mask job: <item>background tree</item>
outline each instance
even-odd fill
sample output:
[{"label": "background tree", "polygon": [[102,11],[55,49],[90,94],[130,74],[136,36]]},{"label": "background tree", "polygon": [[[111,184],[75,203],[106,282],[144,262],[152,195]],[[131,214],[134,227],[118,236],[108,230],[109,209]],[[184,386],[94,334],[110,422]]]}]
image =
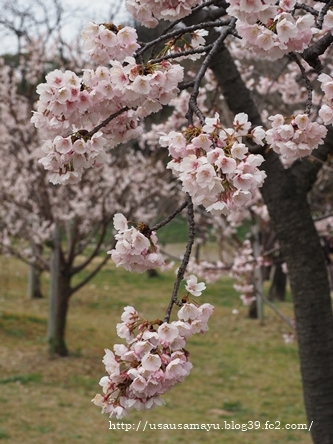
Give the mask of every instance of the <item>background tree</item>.
[{"label": "background tree", "polygon": [[[331,133],[321,124],[331,125],[333,116],[331,96],[332,76],[319,76],[325,104],[313,101],[312,84],[323,67],[330,73],[329,59],[332,41],[332,14],[329,3],[304,5],[281,1],[278,5],[260,2],[250,5],[236,2],[185,2],[165,8],[163,3],[128,0],[127,7],[136,19],[153,28],[161,18],[175,20],[159,39],[139,46],[134,29],[91,24],[84,30],[85,46],[93,61],[106,67],[84,73],[82,79],[75,74],[53,73],[38,90],[41,98],[33,120],[36,126],[48,130],[48,140],[44,146],[46,153],[41,162],[51,171],[53,183],[63,183],[77,180],[85,174],[85,169],[96,164],[94,146],[98,143],[101,155],[107,139],[109,147],[137,136],[139,119],[159,110],[178,94],[177,86],[189,90],[186,126],[181,134],[167,131],[160,139],[161,145],[167,147],[172,158],[169,166],[181,181],[187,196],[190,238],[165,320],[168,324],[172,305],[183,303],[177,300],[177,291],[189,260],[194,234],[192,201],[215,213],[228,213],[250,201],[255,188],[265,180],[262,192],[283,256],[287,262],[294,303],[305,404],[314,442],[320,444],[333,442],[333,402],[330,395],[333,390],[333,322],[329,285],[324,254],[312,217],[307,197],[316,180],[319,171],[332,150]],[[296,103],[284,118],[274,106],[275,115],[269,110],[261,113],[250,90],[251,86],[244,73],[248,65],[241,59],[245,55],[263,58],[284,59],[290,70],[297,70],[299,77],[291,75],[292,79],[306,86],[306,100],[296,95],[301,104],[301,112]],[[223,125],[223,116],[207,117],[200,108],[200,85],[209,66],[212,70],[232,117],[228,130]],[[199,53],[204,55],[200,68],[183,82],[183,71],[179,64],[170,62],[180,57],[196,57]],[[124,407],[106,404],[103,396],[95,402],[121,416]],[[117,221],[118,228],[127,233],[126,221]],[[312,123],[310,119],[316,119],[319,108],[320,124]],[[189,15],[184,26],[177,26],[184,17]],[[205,42],[204,35],[199,29],[206,29],[209,34]],[[252,81],[264,81],[260,76],[253,75]],[[188,282],[188,287],[196,287],[194,278]],[[237,45],[239,37],[243,38],[244,48]],[[249,139],[250,155],[243,141]],[[150,230],[145,228],[146,239],[150,239]],[[83,157],[78,148],[83,146],[86,151]],[[158,45],[165,46],[161,53]],[[267,131],[263,126],[273,126]],[[104,358],[113,362],[114,357]]]},{"label": "background tree", "polygon": [[[55,185],[50,186],[45,170],[36,160],[43,142],[41,136],[30,123],[31,114],[37,97],[35,91],[36,84],[52,65],[62,66],[61,39],[48,44],[42,40],[34,39],[23,32],[20,36],[19,54],[1,61],[0,72],[1,85],[0,98],[1,131],[3,135],[2,156],[6,161],[1,163],[0,197],[1,201],[0,216],[3,235],[1,239],[2,251],[15,256],[32,266],[29,293],[40,293],[37,277],[43,271],[51,272],[51,298],[53,302],[49,320],[49,352],[65,356],[68,352],[65,340],[65,329],[70,296],[81,288],[98,272],[110,257],[106,252],[114,244],[111,222],[115,213],[121,210],[130,218],[137,220],[153,219],[167,209],[169,205],[167,198],[172,188],[167,185],[163,179],[165,172],[162,163],[152,158],[147,158],[127,145],[126,150],[121,148],[105,156],[105,162],[99,170],[87,171],[80,183],[66,188]],[[80,278],[73,283],[73,278],[80,274]],[[26,14],[20,10],[23,22]],[[60,17],[57,25],[61,28]],[[40,27],[46,23],[41,21]]]}]

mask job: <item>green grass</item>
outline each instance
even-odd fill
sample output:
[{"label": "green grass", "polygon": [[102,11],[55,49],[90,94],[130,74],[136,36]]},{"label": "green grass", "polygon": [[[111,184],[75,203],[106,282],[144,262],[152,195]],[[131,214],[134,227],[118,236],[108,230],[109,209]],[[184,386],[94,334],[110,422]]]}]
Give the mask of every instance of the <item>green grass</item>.
[{"label": "green grass", "polygon": [[[284,344],[282,334],[289,329],[266,307],[264,325],[247,318],[247,309],[240,304],[238,295],[232,287],[232,280],[226,277],[206,289],[199,302],[211,302],[215,307],[207,333],[189,338],[187,345],[193,368],[188,378],[164,396],[166,404],[150,411],[140,412],[134,411],[122,420],[111,420],[120,429],[110,430],[109,418],[90,402],[99,389],[98,381],[105,373],[102,361],[105,348],[111,348],[115,342],[121,342],[116,333],[116,326],[124,306],[132,305],[148,319],[162,318],[173,288],[174,272],[162,274],[155,278],[148,278],[146,274],[135,275],[109,265],[85,287],[71,298],[66,337],[71,354],[66,358],[49,358],[46,352],[46,340],[48,304],[46,299],[30,300],[26,298],[27,267],[14,260],[0,257],[0,267],[6,265],[6,273],[0,271],[0,420],[0,440],[12,444],[68,444],[74,442],[85,444],[184,443],[271,444],[290,443],[311,444],[310,434],[302,430],[262,430],[266,421],[286,423],[306,423],[302,399],[297,348],[297,344]],[[232,423],[248,427],[251,421],[260,421],[260,429],[243,431],[231,429]],[[215,424],[220,430],[184,429],[184,424]],[[292,316],[291,302],[279,303],[279,308],[288,316]],[[43,278],[43,292],[47,294],[48,282],[46,274]],[[232,314],[232,308],[238,308],[239,314]],[[174,424],[182,426],[179,430],[172,429]]]},{"label": "green grass", "polygon": [[161,245],[165,244],[174,243],[182,243],[187,241],[188,237],[188,229],[187,220],[178,214],[169,224],[159,229],[158,233],[159,241]]}]

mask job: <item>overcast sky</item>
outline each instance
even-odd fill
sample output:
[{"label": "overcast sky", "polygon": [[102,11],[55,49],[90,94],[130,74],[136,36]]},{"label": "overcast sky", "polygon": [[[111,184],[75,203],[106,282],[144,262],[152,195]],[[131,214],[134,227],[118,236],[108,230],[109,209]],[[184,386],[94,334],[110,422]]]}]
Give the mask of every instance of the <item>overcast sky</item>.
[{"label": "overcast sky", "polygon": [[62,4],[66,7],[77,10],[77,17],[78,17],[88,20],[93,19],[99,21],[107,20],[110,16],[110,11],[115,12],[119,8],[119,12],[117,16],[117,19],[121,20],[127,13],[124,5],[126,0],[117,0],[119,1],[111,0],[62,0]]},{"label": "overcast sky", "polygon": [[[120,9],[114,21],[116,25],[124,22],[129,16],[124,6],[125,0],[61,0],[65,12],[64,17],[63,36],[68,40],[77,36],[80,30],[85,23],[92,20],[98,22],[109,21],[112,13],[116,12],[118,3],[120,5]],[[33,0],[14,0],[13,4],[10,0],[0,0],[0,7],[2,10],[2,17],[11,17],[3,7],[8,3],[19,8],[23,4],[23,9],[29,5],[29,3],[37,7],[36,11],[40,11]],[[1,34],[0,54],[9,52],[16,49],[16,39],[5,37],[10,33],[6,32]],[[43,0],[45,6],[52,5],[52,0]],[[54,11],[54,7],[50,6],[47,10]],[[16,27],[20,19],[15,19]]]},{"label": "overcast sky", "polygon": [[[121,5],[120,6],[119,12],[116,17],[115,23],[120,24],[128,15],[124,6],[125,0],[117,0],[119,1],[111,0],[62,0],[62,4],[72,10],[74,9],[73,20],[74,24],[78,28],[84,23],[91,20],[99,22],[105,21],[109,19],[112,11],[114,13],[117,9],[117,4]],[[66,27],[66,33],[70,32],[72,24]]]}]

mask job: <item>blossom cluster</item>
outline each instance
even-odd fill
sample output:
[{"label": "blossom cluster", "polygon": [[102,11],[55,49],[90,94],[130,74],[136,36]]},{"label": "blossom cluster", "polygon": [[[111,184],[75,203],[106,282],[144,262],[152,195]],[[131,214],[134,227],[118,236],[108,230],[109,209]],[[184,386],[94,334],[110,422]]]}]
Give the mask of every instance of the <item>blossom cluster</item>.
[{"label": "blossom cluster", "polygon": [[296,4],[296,0],[281,0],[278,4],[273,0],[264,1],[260,0],[249,1],[237,0],[230,0],[230,5],[227,10],[229,14],[239,19],[236,25],[237,30],[240,36],[243,37],[244,45],[258,57],[263,57],[269,59],[276,59],[291,51],[302,52],[309,44],[313,35],[314,18],[309,12],[295,17],[294,8]]},{"label": "blossom cluster", "polygon": [[141,273],[150,269],[154,269],[164,265],[164,260],[157,244],[157,237],[155,232],[150,230],[148,226],[144,224],[139,224],[138,229],[134,227],[129,228],[127,220],[123,214],[117,213],[114,217],[114,227],[118,232],[115,236],[117,241],[116,248],[109,251],[106,253],[111,254],[112,259],[118,267],[122,267],[129,271]]},{"label": "blossom cluster", "polygon": [[319,144],[322,144],[327,132],[326,127],[315,122],[311,122],[307,114],[299,114],[289,119],[284,118],[281,114],[277,114],[268,118],[272,123],[272,128],[266,131],[266,141],[271,147],[275,151],[288,161],[293,161],[297,159],[308,155],[312,153],[313,149],[317,148]]},{"label": "blossom cluster", "polygon": [[321,88],[324,93],[324,102],[319,111],[319,115],[322,119],[325,125],[333,124],[333,77],[323,73],[319,75],[318,79],[321,83]]},{"label": "blossom cluster", "polygon": [[251,242],[247,240],[243,242],[243,246],[237,254],[234,260],[231,271],[231,276],[237,279],[237,283],[233,285],[236,291],[240,293],[240,298],[244,305],[250,305],[255,299],[256,301],[254,282],[254,272],[256,268],[257,264],[254,257]]},{"label": "blossom cluster", "polygon": [[181,181],[184,190],[190,194],[195,204],[204,206],[209,213],[216,214],[226,214],[246,204],[252,197],[252,193],[263,184],[266,174],[258,169],[264,159],[261,155],[250,154],[247,147],[242,141],[243,136],[250,137],[256,144],[264,145],[265,132],[262,127],[257,127],[250,132],[251,123],[245,113],[235,115],[232,128],[223,128],[216,113],[214,118],[206,118],[203,128],[190,127],[182,133],[173,131],[160,137],[160,144],[168,149],[173,160],[169,162],[168,166]]},{"label": "blossom cluster", "polygon": [[83,44],[83,50],[89,55],[91,59],[98,64],[103,65],[109,64],[111,60],[116,60],[120,62],[123,62],[127,56],[132,56],[134,53],[140,46],[137,42],[137,33],[135,29],[128,26],[123,27],[119,26],[118,27],[111,23],[98,24],[93,22],[89,22],[85,26],[82,32]]},{"label": "blossom cluster", "polygon": [[211,262],[204,260],[197,261],[193,260],[190,260],[187,267],[187,273],[194,273],[204,279],[208,283],[213,283],[220,279],[222,274],[226,272],[227,268],[228,268],[226,264],[219,260],[215,262]]},{"label": "blossom cluster", "polygon": [[231,270],[231,276],[235,278],[237,282],[233,285],[236,291],[240,293],[240,298],[244,305],[250,305],[256,298],[255,279],[255,270],[264,265],[270,265],[270,261],[260,256],[255,258],[254,255],[250,240],[245,240],[241,249],[238,251],[233,263]]},{"label": "blossom cluster", "polygon": [[85,131],[79,131],[68,137],[57,136],[53,140],[47,140],[43,145],[41,149],[46,155],[38,160],[45,169],[52,172],[49,178],[50,182],[54,184],[63,183],[77,183],[81,178],[82,173],[86,168],[93,167],[98,167],[104,164],[106,155],[104,149],[106,139],[102,137],[102,131],[96,133],[90,138],[85,137]]},{"label": "blossom cluster", "polygon": [[133,17],[136,20],[146,27],[153,28],[157,26],[159,20],[169,20],[171,21],[183,18],[191,13],[191,8],[201,4],[201,0],[171,0],[167,2],[160,0],[126,0],[125,5],[127,9]]},{"label": "blossom cluster", "polygon": [[178,312],[178,320],[170,323],[157,320],[150,322],[140,317],[138,313],[133,307],[126,306],[121,317],[122,322],[117,325],[117,335],[126,340],[127,344],[115,344],[112,351],[106,349],[103,361],[108,376],[101,377],[100,384],[103,389],[103,394],[97,394],[92,401],[96,405],[102,408],[102,413],[107,413],[112,417],[120,419],[127,415],[129,409],[146,410],[165,403],[160,397],[176,384],[181,382],[189,375],[192,365],[188,358],[189,354],[185,349],[187,338],[196,333],[202,333],[208,330],[208,320],[213,311],[213,306],[207,303],[199,306],[186,302],[182,306]]},{"label": "blossom cluster", "polygon": [[[58,178],[53,180],[63,183],[67,182],[69,171],[72,178],[80,179],[83,169],[92,166],[98,166],[102,158],[103,147],[107,140],[109,148],[139,136],[141,129],[138,125],[138,119],[159,110],[171,100],[178,92],[177,84],[183,79],[183,68],[165,61],[160,64],[148,65],[138,65],[133,57],[126,57],[126,66],[117,61],[111,61],[111,68],[99,67],[95,70],[91,69],[84,70],[82,79],[70,71],[55,70],[46,76],[46,83],[38,85],[37,92],[40,96],[36,111],[31,120],[36,127],[45,130],[49,135],[58,136],[53,140],[47,140],[41,149],[48,154],[39,161]],[[108,122],[92,138],[89,132],[115,113],[115,117]]]}]

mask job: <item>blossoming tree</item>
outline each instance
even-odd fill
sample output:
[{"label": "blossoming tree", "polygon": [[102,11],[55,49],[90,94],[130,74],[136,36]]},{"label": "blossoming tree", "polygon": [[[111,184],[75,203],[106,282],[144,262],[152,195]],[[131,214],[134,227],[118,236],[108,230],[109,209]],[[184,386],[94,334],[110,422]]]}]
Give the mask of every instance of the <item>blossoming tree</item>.
[{"label": "blossoming tree", "polygon": [[[116,345],[113,352],[107,350],[104,361],[109,376],[100,380],[104,393],[93,400],[107,413],[120,418],[131,408],[144,409],[160,404],[159,396],[188,374],[190,366],[184,347],[187,338],[197,331],[205,331],[212,307],[192,303],[190,294],[200,293],[203,288],[192,275],[187,282],[187,295],[179,301],[177,294],[189,260],[194,236],[193,205],[200,206],[216,216],[231,214],[250,202],[259,186],[269,211],[288,269],[293,294],[305,404],[314,443],[333,442],[333,318],[324,256],[307,201],[307,193],[314,184],[318,172],[332,150],[332,131],[327,127],[333,123],[333,81],[330,62],[333,13],[330,1],[301,4],[294,1],[192,0],[175,1],[127,0],[126,7],[136,20],[149,27],[155,27],[160,20],[172,21],[155,41],[139,43],[134,27],[89,23],[83,33],[85,48],[98,68],[85,69],[81,75],[73,72],[56,70],[36,89],[41,97],[31,122],[46,134],[41,161],[54,184],[78,182],[87,169],[98,166],[104,161],[104,149],[139,136],[142,119],[167,105],[184,90],[188,91],[185,123],[178,129],[167,125],[159,140],[170,156],[168,167],[179,180],[186,195],[186,201],[179,211],[187,206],[189,221],[189,241],[177,277],[168,310],[163,319],[148,321],[142,318],[133,307],[126,307],[117,334],[126,340],[127,345]],[[242,67],[247,67],[246,58],[283,60],[300,74],[292,78],[305,88],[305,99],[289,113],[272,109],[259,109],[250,91],[256,81],[264,85],[263,76],[253,75],[251,84]],[[117,215],[115,223],[119,245],[111,253],[118,265],[134,271],[140,271],[160,263],[155,231],[161,226],[150,227],[145,224],[129,229],[125,216]],[[230,113],[203,110],[200,105],[200,88],[209,67],[223,93],[223,103]],[[182,60],[203,57],[193,76],[183,74]],[[173,305],[179,306],[178,321],[169,321]]]},{"label": "blossoming tree", "polygon": [[[129,146],[124,151],[116,150],[103,154],[103,165],[97,170],[86,170],[80,182],[64,187],[50,184],[45,170],[37,161],[43,141],[42,136],[29,122],[36,100],[36,85],[52,63],[62,66],[63,62],[58,51],[65,46],[61,41],[47,42],[42,38],[20,38],[19,52],[11,55],[14,62],[9,64],[2,58],[0,62],[0,107],[2,140],[1,151],[4,161],[0,163],[0,218],[2,231],[0,241],[0,248],[3,253],[12,255],[29,264],[38,272],[45,271],[51,274],[51,293],[54,304],[50,310],[48,339],[50,352],[63,356],[68,354],[65,337],[67,315],[71,296],[88,282],[97,273],[110,257],[106,252],[114,243],[111,224],[114,214],[122,210],[127,217],[140,220],[145,217],[155,218],[159,209],[168,209],[168,197],[171,192],[176,196],[173,184],[168,185],[164,178],[166,173],[162,162],[147,158]],[[80,61],[79,54],[73,51]]]}]

